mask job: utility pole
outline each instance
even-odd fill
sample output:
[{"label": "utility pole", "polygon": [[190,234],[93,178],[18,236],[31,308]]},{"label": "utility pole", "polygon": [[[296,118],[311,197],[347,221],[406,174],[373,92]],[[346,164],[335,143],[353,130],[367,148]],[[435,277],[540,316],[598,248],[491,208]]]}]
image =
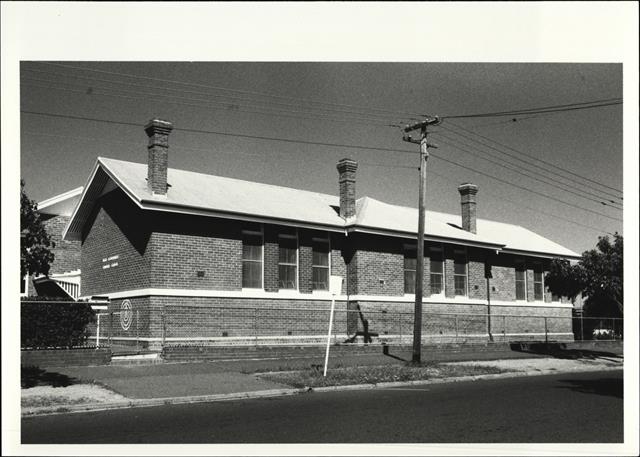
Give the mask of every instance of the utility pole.
[{"label": "utility pole", "polygon": [[412,139],[410,135],[403,135],[403,141],[409,142],[420,145],[420,178],[419,187],[418,222],[416,261],[415,298],[414,321],[413,350],[412,363],[421,363],[422,316],[423,285],[424,269],[424,241],[425,219],[426,181],[427,176],[426,171],[427,160],[429,155],[428,150],[429,147],[436,148],[438,146],[427,143],[427,127],[430,125],[436,125],[440,123],[440,119],[436,116],[433,118],[428,118],[421,122],[403,128],[405,133],[420,129],[421,135],[420,141]]}]

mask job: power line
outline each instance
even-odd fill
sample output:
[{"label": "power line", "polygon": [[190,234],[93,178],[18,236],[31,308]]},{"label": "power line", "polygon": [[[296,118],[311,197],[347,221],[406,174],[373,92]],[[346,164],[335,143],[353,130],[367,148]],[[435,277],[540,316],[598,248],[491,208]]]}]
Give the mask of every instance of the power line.
[{"label": "power line", "polygon": [[[492,195],[499,198],[501,202],[506,202],[519,209],[526,209],[536,213],[537,214],[542,214],[563,220],[572,224],[586,228],[598,233],[605,233],[610,235],[614,235],[611,232],[591,226],[583,224],[556,214],[542,211],[536,208],[530,207],[504,197],[503,195],[490,191],[483,190],[482,193]],[[445,180],[450,181],[451,177],[431,171],[427,173],[435,175]]]},{"label": "power line", "polygon": [[[539,165],[535,163],[513,155],[489,144],[484,143],[474,138],[442,125],[441,127],[457,135],[496,151],[500,153],[513,158],[550,173],[580,185],[584,187],[585,184],[572,178],[563,175],[551,169]],[[581,179],[615,191],[621,193],[622,191],[598,182],[551,163],[537,157],[535,160],[563,172],[577,177]],[[470,133],[514,152],[525,157],[529,157],[527,154],[507,145],[498,142],[490,138],[467,129],[457,124],[450,123],[456,128]],[[622,197],[610,193],[604,190],[592,189],[604,194],[608,195],[614,198],[622,200]]]},{"label": "power line", "polygon": [[[319,120],[344,123],[345,122],[369,126],[390,127],[396,127],[396,125],[386,124],[375,124],[374,120],[368,119],[364,122],[360,122],[351,118],[338,118],[328,115],[316,114],[311,116],[302,114],[294,114],[290,111],[285,112],[275,111],[258,111],[246,109],[238,106],[218,103],[207,100],[201,100],[208,105],[189,103],[182,101],[166,101],[166,103],[216,110],[234,111],[271,116],[285,117],[299,119],[306,119]],[[143,93],[148,97],[134,94],[126,93],[126,95],[114,93],[102,93],[94,91],[90,95],[95,95],[122,98],[136,100],[149,100],[148,96],[161,97],[176,98],[176,96],[154,93]],[[30,83],[26,83],[23,85],[28,86],[72,92],[87,95],[86,90],[80,90],[60,87],[51,84],[46,86]],[[124,91],[120,89],[114,89],[122,92]],[[183,96],[177,98],[184,100]],[[216,105],[221,107],[216,109]],[[199,99],[190,99],[197,101]]]},{"label": "power line", "polygon": [[570,203],[564,201],[555,197],[515,184],[479,170],[466,166],[454,161],[435,155],[434,156],[435,158],[471,171],[488,177],[503,183],[535,194],[558,202],[571,207],[578,209],[604,217],[621,222],[622,220],[602,213]]},{"label": "power line", "polygon": [[[580,192],[565,188],[570,186],[563,183],[558,183],[543,175],[532,170],[515,168],[505,165],[506,164],[516,167],[520,165],[506,161],[503,163],[489,159],[483,155],[478,154],[458,146],[455,142],[454,144],[444,142],[445,144],[449,144],[454,147],[471,155],[487,161],[498,166],[502,167],[526,177],[552,186],[561,190],[575,195],[581,198],[619,210],[623,209],[613,205],[617,203],[599,195],[588,192],[583,189],[579,189]],[[452,141],[458,141],[458,140],[439,132],[434,132],[434,135],[446,138]],[[488,155],[492,158],[497,156],[483,150],[483,153]],[[543,178],[538,178],[528,175],[524,171],[537,175]],[[598,198],[596,199],[585,196],[588,195]],[[611,203],[609,203],[602,201],[604,199]],[[469,145],[462,143],[464,147]]]},{"label": "power line", "polygon": [[[299,104],[288,103],[273,101],[256,100],[255,98],[240,97],[229,95],[216,94],[208,92],[166,87],[155,87],[148,84],[141,84],[87,76],[50,72],[26,68],[26,71],[45,74],[85,80],[103,82],[123,86],[141,87],[147,89],[166,90],[181,93],[197,94],[222,99],[237,100],[264,105],[279,105],[289,107],[302,108]],[[315,113],[311,110],[311,114],[321,114],[325,115],[334,113],[342,115],[347,114],[357,115],[360,118],[375,116],[380,117],[384,115],[369,113],[363,113],[355,111],[343,110],[332,108],[317,107],[312,109],[326,111],[330,113]],[[50,83],[55,82],[70,85],[74,85],[74,83],[63,81],[52,81],[48,79],[41,79],[23,76],[23,79]],[[109,87],[97,87],[102,90],[119,90],[126,93],[124,89]],[[159,94],[148,94],[148,95],[178,98],[183,98],[175,95]],[[377,118],[369,118],[368,120],[379,122],[389,122],[387,117],[383,119]],[[184,98],[185,100],[213,102],[211,100],[203,99]],[[289,110],[292,112],[299,112],[301,111]]]},{"label": "power line", "polygon": [[[291,143],[316,145],[354,149],[372,151],[372,150],[401,153],[415,155],[415,151],[402,150],[398,149],[375,147],[334,143],[316,142],[273,137],[256,136],[243,134],[230,134],[232,133],[197,129],[179,128],[174,127],[173,131],[180,131],[205,134],[212,134],[226,136],[276,141]],[[488,177],[512,186],[541,196],[561,203],[568,206],[595,214],[618,221],[622,221],[620,219],[606,215],[590,209],[578,206],[562,200],[507,181],[492,175],[439,156],[432,155],[439,160],[443,161]],[[61,114],[21,110],[21,113],[71,119],[101,122],[105,122],[110,124],[134,126],[139,128],[142,125],[136,123],[108,120]]]},{"label": "power line", "polygon": [[[38,136],[58,138],[65,138],[83,140],[98,141],[102,143],[113,144],[122,144],[131,146],[130,142],[111,139],[105,140],[104,138],[70,135],[50,134],[37,132],[25,131],[23,134],[34,136]],[[411,169],[418,170],[417,166],[390,164],[363,161],[359,160],[358,165],[373,167],[378,167],[396,169]],[[216,154],[238,155],[242,155],[254,157],[260,157],[265,158],[264,154],[239,151],[228,152],[221,150],[215,150]],[[198,148],[181,145],[179,149],[184,150],[204,152],[212,152],[212,148]],[[305,158],[305,163],[326,164],[326,161],[314,160]],[[290,154],[276,152],[272,152],[271,155],[278,155],[284,157],[290,157]]]},{"label": "power line", "polygon": [[326,102],[310,99],[279,95],[256,91],[245,90],[226,88],[218,86],[189,82],[178,81],[169,79],[151,77],[112,71],[100,70],[70,65],[65,65],[48,62],[39,62],[40,64],[92,72],[106,74],[149,80],[211,89],[230,92],[248,94],[274,98],[292,100],[300,102],[322,105],[345,107],[354,108],[367,111],[371,110],[389,113],[390,114],[406,116],[421,116],[420,114],[407,112],[387,110],[387,109],[357,105],[340,103]]},{"label": "power line", "polygon": [[[620,100],[622,99],[610,99],[595,100],[593,101],[551,106],[535,108],[531,108],[509,112],[500,112],[498,114],[531,112],[545,108],[551,108],[572,107],[581,105],[599,103],[614,100]],[[48,63],[41,63],[47,65],[51,65],[66,68],[71,68],[102,73],[122,75],[133,78],[140,78],[156,80],[161,80],[158,78],[152,78],[126,74],[125,73],[111,72],[71,66]],[[242,111],[256,114],[267,115],[274,115],[284,117],[304,118],[308,119],[311,117],[299,116],[301,115],[291,116],[290,113],[253,111],[243,109]],[[312,113],[303,111],[298,113],[316,115],[310,119],[319,119],[332,122],[345,122],[345,119],[337,119],[329,117],[326,117],[331,116],[324,113]],[[92,80],[98,80],[116,84],[123,84],[135,86],[145,86],[139,84],[108,80],[107,79],[93,78],[77,75],[73,75],[72,77]],[[96,93],[96,95],[109,96],[117,96],[122,98],[141,99],[142,97],[130,94],[122,89],[116,89],[113,90],[118,90],[126,93],[128,95],[114,94],[108,94]],[[162,88],[164,90],[170,90],[184,92],[198,93],[210,95],[214,97],[220,97],[218,94],[209,94],[199,91],[189,91],[184,89]],[[373,125],[373,122],[379,122],[380,119],[361,118],[359,119],[367,121],[360,124],[364,125]],[[165,94],[147,93],[147,95],[158,97],[169,97],[182,99],[184,98]],[[174,103],[203,108],[212,108],[209,106],[205,106],[192,104],[181,102],[171,102]],[[197,99],[187,99],[190,100],[208,103],[216,103],[209,100]],[[206,87],[211,87],[220,90],[236,91],[232,89],[220,88],[213,86],[199,85]],[[81,93],[85,91],[74,91],[70,89],[60,88],[57,89]],[[387,127],[388,126],[396,126],[391,124],[375,124],[375,125]],[[46,73],[40,70],[26,69],[26,70],[35,72]],[[180,84],[190,85],[190,83],[184,83],[177,81],[171,81]],[[348,122],[358,123],[351,117]],[[549,171],[533,163],[532,165],[545,170],[545,171]],[[564,171],[579,176],[571,171],[562,169]],[[332,104],[339,106],[354,106],[352,105]],[[228,110],[229,106],[225,104],[223,109]],[[327,108],[319,108],[326,111],[333,111]],[[70,76],[58,73],[53,73],[56,75]],[[285,97],[290,99],[299,100],[294,97]],[[564,176],[556,174],[564,179],[569,179]],[[394,112],[389,110],[381,110],[379,111]],[[348,113],[357,113],[346,111],[341,111]],[[468,130],[472,134],[480,135]],[[283,104],[289,106],[296,106],[289,104]],[[505,154],[502,150],[497,152]],[[612,196],[615,198],[622,198],[617,196]],[[273,102],[272,103],[281,104],[283,103]],[[370,114],[376,116],[380,116],[377,114]],[[458,116],[447,116],[450,118]],[[101,88],[101,90],[109,90],[107,89]],[[252,91],[243,91],[247,93]],[[452,132],[460,135],[458,132]],[[164,80],[168,82],[172,80]],[[71,83],[63,83],[67,85]],[[260,101],[257,103],[265,103]],[[466,130],[462,127],[458,126],[460,128]],[[490,139],[483,137],[491,141]],[[515,158],[519,160],[523,159]],[[478,142],[480,144],[484,144],[479,142]],[[556,165],[550,164],[552,166]],[[484,146],[491,147],[486,145]]]},{"label": "power line", "polygon": [[612,98],[610,99],[606,99],[587,102],[576,103],[560,105],[555,105],[543,107],[515,110],[498,112],[480,113],[471,114],[455,115],[442,116],[441,119],[471,118],[488,117],[497,117],[522,114],[539,114],[564,111],[568,111],[604,107],[622,104],[622,98]]}]

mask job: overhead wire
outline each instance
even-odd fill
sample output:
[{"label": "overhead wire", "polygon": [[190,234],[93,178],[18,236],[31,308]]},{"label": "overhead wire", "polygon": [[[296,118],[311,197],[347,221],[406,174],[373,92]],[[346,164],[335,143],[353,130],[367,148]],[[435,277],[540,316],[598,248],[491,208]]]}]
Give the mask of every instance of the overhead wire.
[{"label": "overhead wire", "polygon": [[[23,134],[34,136],[39,136],[57,138],[63,138],[93,141],[98,141],[110,144],[122,144],[131,146],[130,142],[108,139],[106,142],[104,138],[71,135],[49,134],[40,132],[24,131]],[[379,167],[397,169],[418,169],[418,166],[378,163],[358,160],[358,166]],[[227,151],[216,149],[215,153],[230,155],[240,155],[265,158],[265,155],[261,153],[253,153],[241,151]],[[199,152],[213,152],[214,148],[198,148],[189,146],[181,145],[180,149]],[[325,161],[314,160],[305,158],[305,163],[325,164]],[[269,154],[285,157],[290,157],[289,153],[273,152]]]},{"label": "overhead wire", "polygon": [[[557,214],[545,212],[537,208],[533,208],[507,198],[503,195],[490,191],[484,191],[482,192],[498,197],[501,202],[506,202],[520,209],[527,209],[538,214],[544,214],[599,233],[604,233],[612,235],[610,232],[566,218]],[[24,131],[23,134],[34,136],[38,136],[96,141],[105,142],[104,138],[72,135],[50,134],[38,132]],[[384,164],[375,163],[363,161],[358,161],[358,164],[363,166],[393,168],[417,169],[417,166],[411,166]],[[216,153],[220,153],[234,155],[242,155],[254,157],[264,157],[264,154],[252,153],[237,151],[231,152],[216,150]],[[434,171],[430,168],[427,174],[439,177],[449,182],[451,181],[451,177]],[[203,148],[198,148],[181,145],[180,149],[207,152],[211,152],[211,149]],[[110,144],[122,144],[130,146],[131,142],[117,140],[110,137],[106,142]],[[323,161],[311,161],[305,158],[305,163],[326,163]],[[123,123],[126,125],[133,125],[138,126],[137,124]],[[286,154],[279,154],[284,156]]]},{"label": "overhead wire", "polygon": [[475,173],[486,176],[500,182],[526,191],[563,204],[584,211],[617,221],[622,222],[622,219],[617,218],[586,208],[565,201],[532,189],[512,183],[508,181],[485,172],[481,171],[476,168],[472,168],[434,154],[435,158],[458,166],[465,169],[472,171]]},{"label": "overhead wire", "polygon": [[[77,79],[112,84],[112,85],[138,87],[149,89],[164,90],[173,92],[195,94],[221,99],[230,100],[239,100],[245,102],[252,102],[261,105],[276,105],[288,107],[301,108],[299,104],[288,103],[275,101],[268,101],[230,95],[225,95],[195,90],[182,89],[167,87],[160,87],[150,86],[149,83],[142,84],[88,76],[50,72],[26,68],[27,72],[39,73],[67,78]],[[362,119],[366,118],[370,120],[378,122],[383,121],[388,122],[388,117],[380,118],[382,115],[370,113],[362,113],[357,111],[343,110],[332,108],[316,107],[311,109],[326,111],[329,113],[316,113],[319,114],[348,114],[355,115]],[[71,85],[75,84],[65,81],[53,81],[49,79],[41,79],[25,76],[24,79],[45,82],[56,82]],[[99,87],[103,90],[117,90],[124,91],[124,89],[109,87]],[[185,100],[198,101],[212,101],[205,99],[189,99],[185,98]],[[310,109],[306,111],[301,111],[289,110],[292,112],[306,112]],[[170,97],[179,98],[183,98],[173,95]],[[158,96],[158,94],[150,94],[148,95]],[[161,96],[169,96],[166,93]]]},{"label": "overhead wire", "polygon": [[[482,193],[492,195],[498,198],[500,202],[505,202],[519,209],[526,209],[536,213],[537,214],[542,214],[556,218],[581,227],[589,229],[595,232],[608,234],[613,236],[613,233],[606,231],[606,230],[583,224],[556,214],[543,211],[537,208],[533,208],[522,204],[522,203],[507,198],[500,194],[491,191],[483,190]],[[452,177],[435,172],[432,170],[428,170],[428,176],[434,175],[450,182]]]},{"label": "overhead wire", "polygon": [[[361,121],[350,118],[339,118],[317,114],[317,115],[294,114],[290,112],[272,111],[259,111],[247,109],[227,104],[223,104],[205,100],[206,105],[202,104],[190,103],[183,101],[172,100],[164,102],[178,105],[196,107],[205,109],[220,110],[235,112],[235,111],[270,116],[285,117],[289,118],[319,120],[342,123],[351,123],[369,126],[388,127],[396,127],[396,124],[387,124],[377,123],[369,119]],[[96,95],[110,97],[115,97],[134,100],[149,100],[149,98],[138,94],[101,93],[94,90],[90,95]],[[45,85],[30,83],[26,83],[23,85],[48,89],[53,89],[70,92],[86,94],[86,90],[74,89],[61,87],[50,84],[45,86]],[[143,95],[157,97],[174,98],[174,96],[164,94],[152,93],[146,93]],[[184,98],[178,97],[182,100]]]},{"label": "overhead wire", "polygon": [[[548,166],[546,167],[542,166],[528,159],[530,156],[512,147],[496,141],[488,137],[469,130],[457,124],[451,123],[455,128],[450,128],[446,125],[442,124],[438,126],[454,134],[469,140],[507,156],[523,162],[529,165],[560,177],[561,179],[570,181],[581,186],[585,186],[585,183],[565,175],[554,170],[554,168],[561,171],[566,174],[574,176],[580,179],[620,193],[622,193],[622,191],[603,184],[591,179],[539,158],[533,159]],[[614,198],[622,200],[622,197],[603,189],[594,189],[591,185],[591,189]],[[483,142],[464,133],[457,131],[457,129],[463,130],[501,147],[501,148]],[[528,157],[526,159],[522,158],[504,150],[505,149],[515,152],[520,156]]]},{"label": "overhead wire", "polygon": [[[179,128],[175,127],[174,130],[194,133],[211,134],[235,137],[239,137],[293,143],[308,144],[337,147],[362,150],[374,150],[403,153],[415,155],[419,152],[397,149],[335,143],[316,142],[301,140],[296,140],[283,138],[258,136],[242,134],[235,134],[201,129]],[[434,157],[440,160],[488,177],[511,186],[536,194],[545,198],[550,199],[571,207],[607,218],[621,222],[622,220],[596,211],[573,204],[560,199],[510,182],[495,176],[434,154]],[[80,116],[67,115],[23,110],[21,112],[27,114],[92,121],[100,122],[104,122],[105,120]],[[130,125],[140,127],[140,124],[120,121],[106,120],[110,124]]]},{"label": "overhead wire", "polygon": [[[536,181],[546,184],[584,199],[606,206],[620,210],[623,208],[618,207],[616,202],[600,195],[589,192],[583,189],[576,189],[564,183],[555,180],[535,171],[524,168],[519,164],[513,163],[500,158],[486,151],[482,151],[482,154],[460,147],[457,138],[453,138],[440,132],[431,133],[436,136],[445,138],[456,143],[444,143],[454,146],[458,146],[459,150],[503,168],[507,169],[511,171]],[[502,161],[500,162],[486,158],[484,154]],[[541,177],[530,176],[526,173],[531,173]],[[463,146],[472,147],[467,144],[462,143]]]},{"label": "overhead wire", "polygon": [[583,102],[534,108],[496,112],[479,113],[455,115],[444,115],[439,118],[444,119],[457,119],[468,118],[491,117],[499,117],[516,115],[521,114],[537,114],[587,109],[610,106],[622,104],[622,98],[611,98],[609,99],[605,99],[587,102]]},{"label": "overhead wire", "polygon": [[300,102],[331,106],[335,106],[353,108],[364,110],[384,112],[395,115],[410,116],[421,116],[420,114],[411,112],[397,111],[374,107],[341,103],[327,102],[305,98],[273,94],[256,91],[227,88],[206,84],[180,81],[163,78],[152,77],[127,73],[87,68],[64,64],[60,64],[51,62],[37,62],[40,64],[84,71],[121,76],[140,79],[204,88],[230,92],[247,94],[273,98],[292,100]]},{"label": "overhead wire", "polygon": [[[622,100],[615,98],[611,98],[609,99],[605,99],[569,104],[548,106],[542,107],[525,109],[509,112],[500,112],[497,114],[531,112],[535,110],[550,108],[564,108],[610,101],[615,100]],[[318,119],[327,120],[331,122],[349,122],[365,124],[381,121],[378,119],[362,118],[358,119],[365,122],[359,122],[353,119],[339,119],[329,118],[322,116],[326,113],[315,113],[315,117],[311,117],[314,119]],[[137,79],[138,75],[132,75],[123,73],[100,70],[89,69],[82,67],[78,67],[48,63],[42,63],[44,64],[57,66],[65,68],[74,68],[79,70],[94,71],[100,73],[114,74],[126,76]],[[139,84],[95,78],[86,77],[81,75],[73,75],[70,77],[76,77],[89,80],[94,79],[115,84],[122,84],[140,86],[145,86]],[[257,114],[268,115],[273,115],[287,117],[293,117],[289,113],[253,111],[243,109],[240,111]],[[146,95],[167,97],[182,98],[164,94],[150,93],[146,93]],[[398,126],[398,124],[393,124],[387,123],[385,124],[376,124],[377,126],[392,127]],[[135,94],[122,95],[117,95],[124,98],[131,97],[141,98]],[[211,103],[211,100],[193,99],[188,99],[188,100]],[[177,104],[185,104],[189,106],[201,107],[199,105],[187,104],[183,102],[179,103],[175,102]],[[178,91],[185,91],[184,89],[162,88],[164,89]],[[230,106],[226,104],[222,107],[226,110],[230,109]],[[185,92],[208,94],[204,92],[190,91]],[[295,118],[309,118],[300,115],[296,115]],[[177,83],[189,85],[191,83],[184,83],[176,81],[172,81]],[[534,164],[532,165],[548,171],[543,167]],[[40,70],[26,69],[28,70],[38,72],[43,72]],[[109,94],[98,93],[95,95],[101,95],[108,96]],[[354,105],[336,104],[342,106],[352,106]],[[294,97],[287,97],[286,98],[299,100]],[[556,173],[555,174],[565,179],[567,178]],[[217,89],[226,89],[228,88],[222,88],[214,86]],[[219,97],[219,95],[213,94],[210,96]],[[301,112],[304,114],[312,114],[308,112]],[[271,94],[259,93],[266,96]],[[452,118],[457,116],[447,116],[445,117]],[[611,196],[614,198],[622,198],[617,196]],[[55,74],[60,76],[64,74],[56,73]],[[319,108],[323,110],[328,110],[325,108]],[[383,110],[387,112],[393,112],[388,110]],[[263,100],[257,103],[264,103]],[[290,106],[294,106],[296,105],[286,104]],[[355,113],[353,112],[343,111],[349,113]],[[475,134],[475,132],[468,131],[473,134]],[[504,154],[504,151],[497,151],[500,152]],[[113,90],[122,90],[117,88]],[[228,89],[230,91],[235,91],[232,89]],[[484,113],[488,115],[492,113]],[[160,79],[158,78],[150,78],[153,79]],[[64,90],[71,90],[69,89],[61,89]],[[361,115],[365,113],[358,113]],[[384,122],[388,122],[386,119]],[[460,133],[454,132],[452,132],[458,134]],[[515,158],[519,160],[523,159]],[[550,164],[552,166],[556,165]]]}]

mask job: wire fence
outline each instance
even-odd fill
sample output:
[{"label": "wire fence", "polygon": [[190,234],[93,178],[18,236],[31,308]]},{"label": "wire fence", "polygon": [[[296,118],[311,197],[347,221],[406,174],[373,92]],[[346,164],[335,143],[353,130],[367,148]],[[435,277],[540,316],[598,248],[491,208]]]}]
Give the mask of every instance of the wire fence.
[{"label": "wire fence", "polygon": [[[89,344],[128,351],[156,350],[167,346],[216,345],[321,344],[327,341],[330,312],[330,307],[256,306],[213,306],[172,305],[141,307],[137,309],[98,312],[95,323],[89,328]],[[528,341],[545,341],[623,340],[623,319],[609,317],[555,316],[523,314],[437,313],[427,311],[422,314],[422,337],[424,343],[452,343]],[[414,311],[349,309],[344,305],[335,309],[331,334],[331,343],[372,343],[411,344],[413,340],[414,322]]]}]

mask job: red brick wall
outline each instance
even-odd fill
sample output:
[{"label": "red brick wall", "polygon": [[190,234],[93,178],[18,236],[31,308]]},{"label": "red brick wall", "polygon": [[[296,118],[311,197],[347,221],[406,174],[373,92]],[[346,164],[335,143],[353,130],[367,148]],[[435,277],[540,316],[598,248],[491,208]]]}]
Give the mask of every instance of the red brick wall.
[{"label": "red brick wall", "polygon": [[219,290],[241,290],[241,285],[242,225],[238,222],[195,216],[160,213],[150,213],[148,217],[152,231],[150,243],[151,262],[150,287],[165,288],[181,288]]},{"label": "red brick wall", "polygon": [[[88,296],[141,288],[150,287],[151,256],[149,245],[150,232],[147,221],[135,204],[118,189],[101,197],[91,219],[87,223],[82,243],[81,263],[82,277],[82,296]],[[118,259],[106,262],[102,260],[117,255]],[[105,264],[111,265],[108,269],[103,268]],[[118,266],[110,267],[117,262]]]},{"label": "red brick wall", "polygon": [[[114,313],[112,318],[108,316],[101,318],[102,335],[106,335],[106,329],[110,327],[113,338],[161,338],[164,330],[166,338],[206,338],[263,336],[286,336],[325,335],[328,329],[330,306],[330,301],[312,300],[295,300],[156,296],[155,296],[129,298],[133,319],[127,331],[121,326],[120,315],[123,299],[113,300],[109,307],[109,313]],[[336,302],[334,321],[335,333],[344,335],[346,331],[346,302]]]},{"label": "red brick wall", "polygon": [[51,239],[56,244],[52,251],[54,255],[54,260],[50,267],[50,274],[55,274],[73,271],[81,268],[81,245],[79,241],[70,241],[62,240],[62,234],[66,225],[69,220],[69,216],[55,216],[43,215],[44,226]]}]

